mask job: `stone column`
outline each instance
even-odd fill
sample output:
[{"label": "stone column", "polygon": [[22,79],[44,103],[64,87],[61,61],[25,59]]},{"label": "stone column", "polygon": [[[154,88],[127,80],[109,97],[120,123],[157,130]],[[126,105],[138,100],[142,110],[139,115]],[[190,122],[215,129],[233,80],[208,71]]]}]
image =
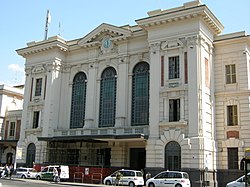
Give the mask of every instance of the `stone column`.
[{"label": "stone column", "polygon": [[154,43],[150,45],[150,86],[149,97],[150,95],[149,102],[149,127],[150,137],[148,138],[154,138],[159,137],[159,125],[158,127],[159,121],[159,113],[160,113],[159,109],[159,105],[160,81],[160,69],[161,61],[160,46],[160,42],[156,43]]},{"label": "stone column", "polygon": [[123,56],[118,59],[119,60],[118,65],[118,74],[119,74],[117,82],[117,99],[115,99],[119,102],[117,102],[116,111],[116,127],[122,127],[126,126],[127,123],[128,125],[127,115],[128,93],[128,58],[127,56]]},{"label": "stone column", "polygon": [[200,132],[201,117],[202,113],[200,110],[200,100],[202,96],[200,94],[201,85],[200,84],[201,79],[200,72],[201,71],[200,64],[200,50],[198,44],[198,40],[197,36],[193,36],[188,38],[188,50],[187,48],[188,56],[188,113],[189,125],[189,129],[188,133],[189,137],[195,137],[199,136]]}]

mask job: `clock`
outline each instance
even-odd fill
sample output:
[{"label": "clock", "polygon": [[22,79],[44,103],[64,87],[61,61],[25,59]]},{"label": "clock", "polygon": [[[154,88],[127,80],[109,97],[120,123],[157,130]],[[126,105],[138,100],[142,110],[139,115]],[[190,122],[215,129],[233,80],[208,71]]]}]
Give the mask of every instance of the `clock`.
[{"label": "clock", "polygon": [[102,47],[106,49],[108,49],[112,46],[112,42],[109,37],[107,37],[103,39],[102,42]]}]

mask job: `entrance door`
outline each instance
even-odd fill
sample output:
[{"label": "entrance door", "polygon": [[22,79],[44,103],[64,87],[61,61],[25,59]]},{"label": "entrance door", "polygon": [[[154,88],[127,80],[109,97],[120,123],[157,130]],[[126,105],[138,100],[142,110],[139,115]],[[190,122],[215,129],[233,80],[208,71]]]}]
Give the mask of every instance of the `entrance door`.
[{"label": "entrance door", "polygon": [[31,143],[31,145],[30,143],[27,149],[26,163],[27,167],[33,167],[33,163],[35,162],[35,158],[36,150],[35,144]]},{"label": "entrance door", "polygon": [[130,151],[130,167],[131,169],[140,170],[145,168],[146,157],[146,153],[145,148],[131,148]]}]

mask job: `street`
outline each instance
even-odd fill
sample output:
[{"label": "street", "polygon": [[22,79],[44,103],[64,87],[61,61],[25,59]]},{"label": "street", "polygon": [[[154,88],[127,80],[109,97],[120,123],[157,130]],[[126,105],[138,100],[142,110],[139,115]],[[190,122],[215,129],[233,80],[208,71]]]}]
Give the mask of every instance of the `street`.
[{"label": "street", "polygon": [[72,187],[77,187],[81,186],[90,187],[104,187],[107,185],[92,184],[88,184],[72,183],[68,183],[64,182],[60,183],[53,183],[46,181],[39,180],[25,179],[0,179],[0,187],[51,187],[63,187],[67,186]]}]

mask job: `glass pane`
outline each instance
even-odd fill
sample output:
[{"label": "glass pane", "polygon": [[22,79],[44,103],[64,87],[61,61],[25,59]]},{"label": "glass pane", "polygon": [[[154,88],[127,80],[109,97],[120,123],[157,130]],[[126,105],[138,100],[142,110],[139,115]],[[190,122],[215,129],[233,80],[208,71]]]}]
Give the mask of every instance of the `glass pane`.
[{"label": "glass pane", "polygon": [[115,124],[116,101],[116,85],[117,83],[116,72],[114,68],[110,67],[110,68],[105,69],[103,73],[102,74],[101,86],[100,97],[100,102],[99,121],[99,127],[113,127]]},{"label": "glass pane", "polygon": [[149,109],[149,66],[146,62],[142,62],[138,64],[134,68],[133,72],[132,87],[132,118],[131,125],[148,125]]},{"label": "glass pane", "polygon": [[85,112],[86,93],[86,75],[82,72],[79,73],[75,75],[73,82],[72,93],[71,111],[70,128],[79,128],[84,126]]}]

